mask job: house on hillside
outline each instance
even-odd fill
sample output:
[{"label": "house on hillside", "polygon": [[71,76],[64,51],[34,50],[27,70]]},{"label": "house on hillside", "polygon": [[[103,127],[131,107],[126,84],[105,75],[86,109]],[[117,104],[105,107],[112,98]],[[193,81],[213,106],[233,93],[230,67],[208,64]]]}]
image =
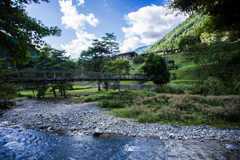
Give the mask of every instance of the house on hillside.
[{"label": "house on hillside", "polygon": [[129,52],[125,53],[121,53],[117,56],[122,59],[127,59],[129,57],[132,59],[137,56],[137,53],[135,52]]},{"label": "house on hillside", "polygon": [[143,56],[144,58],[148,58],[146,57],[150,54],[149,53],[145,53],[140,55]]},{"label": "house on hillside", "polygon": [[160,55],[164,55],[169,54],[176,53],[180,52],[180,49],[176,49],[172,50],[167,50],[157,51],[153,53]]},{"label": "house on hillside", "polygon": [[168,54],[168,51],[166,50],[161,50],[163,51],[158,51],[154,52],[155,54],[162,55]]}]

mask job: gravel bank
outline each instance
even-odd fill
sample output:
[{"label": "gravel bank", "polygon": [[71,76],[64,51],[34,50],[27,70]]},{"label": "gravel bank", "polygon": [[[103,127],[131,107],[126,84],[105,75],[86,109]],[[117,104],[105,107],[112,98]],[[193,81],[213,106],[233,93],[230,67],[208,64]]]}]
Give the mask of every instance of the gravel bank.
[{"label": "gravel bank", "polygon": [[145,124],[126,119],[109,116],[109,112],[100,110],[96,107],[98,102],[79,104],[75,104],[63,101],[41,101],[24,99],[21,103],[25,104],[15,109],[7,111],[0,119],[0,126],[16,128],[20,125],[30,129],[36,129],[40,131],[47,131],[51,132],[62,131],[71,131],[71,134],[84,134],[89,135],[110,134],[124,135],[136,137],[148,137],[165,140],[169,139],[184,140],[196,139],[202,142],[210,140],[225,140],[239,142],[240,140],[240,131],[238,128],[232,129],[223,129],[207,126],[180,126],[176,127],[166,124],[161,125],[159,124],[151,124],[147,123]]}]

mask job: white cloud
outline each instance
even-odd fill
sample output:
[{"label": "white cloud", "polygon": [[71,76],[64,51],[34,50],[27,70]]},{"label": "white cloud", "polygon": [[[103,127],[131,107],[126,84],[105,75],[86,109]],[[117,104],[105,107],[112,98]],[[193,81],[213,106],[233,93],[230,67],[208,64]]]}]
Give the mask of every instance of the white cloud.
[{"label": "white cloud", "polygon": [[78,58],[81,53],[82,50],[87,50],[90,45],[91,47],[92,43],[92,39],[96,39],[95,35],[94,34],[90,34],[86,32],[79,30],[80,31],[76,31],[77,39],[73,40],[68,44],[64,45],[61,44],[62,49],[64,49],[67,53],[67,55],[71,55],[71,58]]},{"label": "white cloud", "polygon": [[[62,24],[65,24],[67,29],[70,28],[75,29],[73,30],[85,29],[86,23],[88,23],[93,26],[95,27],[99,24],[99,20],[91,13],[88,15],[87,16],[83,14],[78,14],[77,9],[76,11],[76,6],[72,5],[72,0],[59,0],[59,2],[61,9],[60,8],[61,12],[65,15],[61,18],[62,20]],[[78,5],[84,3],[84,0],[78,0]]]},{"label": "white cloud", "polygon": [[106,7],[108,5],[106,4],[103,6]]},{"label": "white cloud", "polygon": [[125,36],[124,42],[122,44],[121,48],[121,52],[125,52],[136,49],[137,48],[142,46],[151,44],[155,43],[158,39],[162,38],[164,35],[170,31],[180,23],[184,21],[187,17],[182,15],[178,15],[177,17],[173,16],[176,14],[168,15],[165,14],[171,12],[162,6],[150,5],[152,6],[147,6],[139,9],[138,11],[129,13],[129,14],[124,16],[124,18],[130,26],[131,27],[123,27],[122,30],[124,32]]},{"label": "white cloud", "polygon": [[85,3],[84,0],[77,0],[78,4],[77,5],[79,6]]}]

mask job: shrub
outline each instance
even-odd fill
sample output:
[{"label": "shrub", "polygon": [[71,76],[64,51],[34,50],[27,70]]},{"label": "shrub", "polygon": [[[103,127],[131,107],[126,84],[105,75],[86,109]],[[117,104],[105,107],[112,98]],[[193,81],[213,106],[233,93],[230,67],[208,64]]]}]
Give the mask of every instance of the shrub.
[{"label": "shrub", "polygon": [[179,94],[184,94],[185,93],[183,88],[180,86],[175,86],[161,85],[162,86],[158,86],[155,88],[155,92],[158,93],[164,93]]},{"label": "shrub", "polygon": [[141,55],[133,58],[133,63],[136,64],[140,64],[144,62],[145,61],[144,57],[142,57]]},{"label": "shrub", "polygon": [[101,108],[124,108],[125,106],[125,104],[120,100],[103,100],[101,104],[100,105]]},{"label": "shrub", "polygon": [[33,96],[31,95],[27,95],[27,98],[33,98]]},{"label": "shrub", "polygon": [[223,84],[220,79],[219,79],[215,77],[209,77],[208,79],[204,81],[203,85],[204,91],[205,93],[203,94],[214,95],[223,95],[224,93],[225,88]]},{"label": "shrub", "polygon": [[49,87],[40,87],[38,88],[37,89],[37,97],[40,98],[42,96],[44,98],[46,92],[48,88]]},{"label": "shrub", "polygon": [[23,96],[20,92],[18,93],[17,94],[18,97],[22,97]]}]

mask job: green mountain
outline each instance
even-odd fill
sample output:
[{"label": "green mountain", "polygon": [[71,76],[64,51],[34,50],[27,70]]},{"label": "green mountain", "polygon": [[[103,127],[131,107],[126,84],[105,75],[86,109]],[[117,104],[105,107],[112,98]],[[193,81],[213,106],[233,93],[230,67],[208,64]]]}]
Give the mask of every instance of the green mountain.
[{"label": "green mountain", "polygon": [[144,53],[157,52],[155,51],[167,50],[178,49],[178,44],[180,40],[181,36],[186,35],[193,35],[199,37],[200,37],[200,31],[202,27],[203,29],[203,23],[207,16],[202,16],[198,14],[195,14],[193,18],[188,18],[183,22],[176,27],[171,31],[164,36],[164,37],[160,39],[146,50],[145,49]]}]

